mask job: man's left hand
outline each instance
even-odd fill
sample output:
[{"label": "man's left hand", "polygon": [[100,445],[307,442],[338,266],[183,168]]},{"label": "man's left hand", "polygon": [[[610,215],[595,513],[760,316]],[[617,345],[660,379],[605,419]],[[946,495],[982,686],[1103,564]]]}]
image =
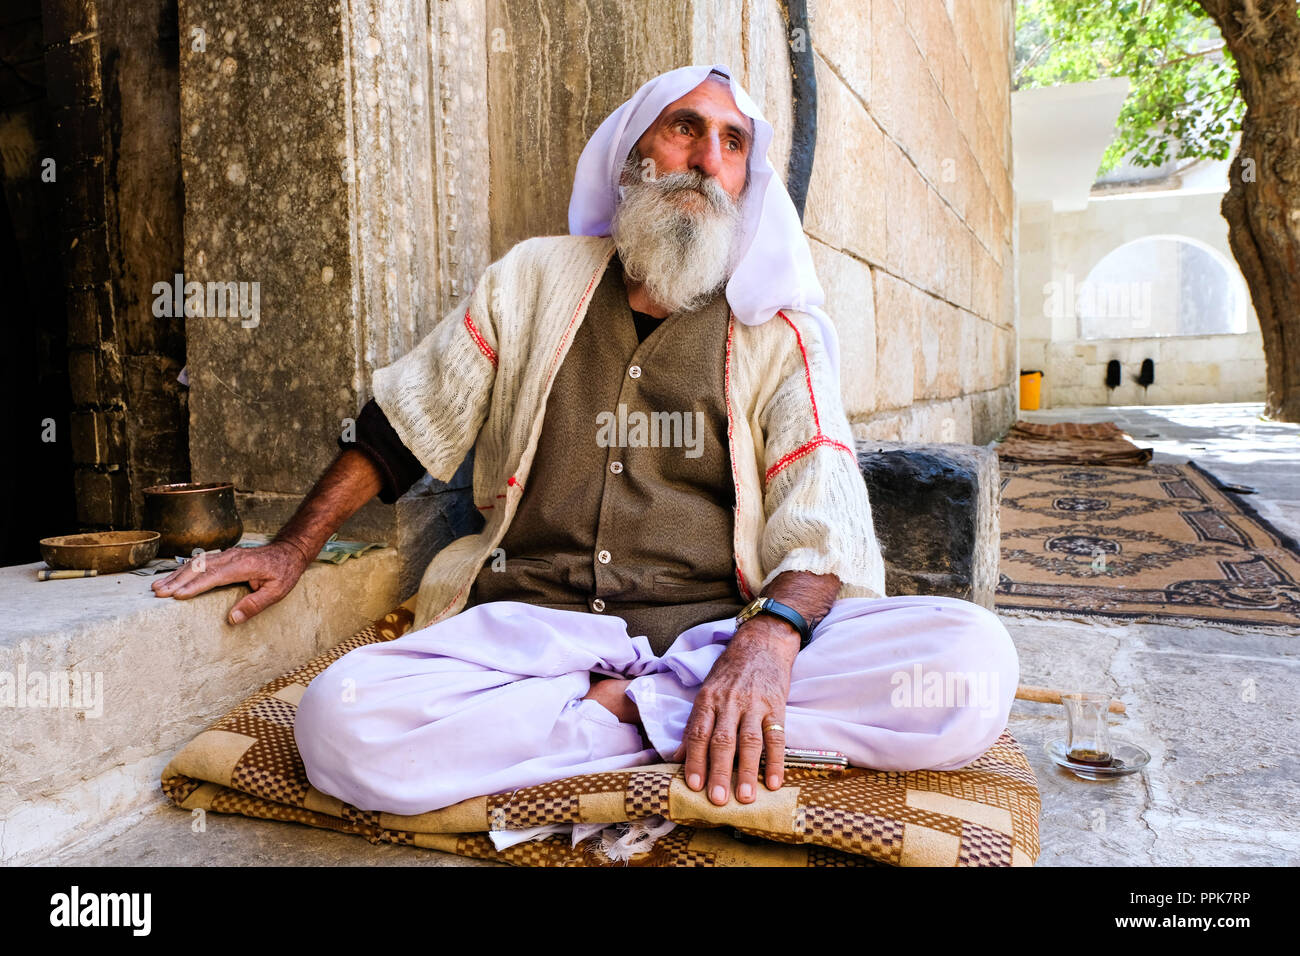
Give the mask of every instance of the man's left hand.
[{"label": "man's left hand", "polygon": [[763,614],[740,625],[700,688],[684,732],[685,774],[688,787],[698,792],[706,783],[710,802],[723,806],[730,798],[732,767],[738,756],[737,798],[742,804],[755,801],[760,757],[766,751],[767,787],[777,791],[783,783],[785,735],[782,729],[794,662],[799,649],[799,634],[790,624]]}]

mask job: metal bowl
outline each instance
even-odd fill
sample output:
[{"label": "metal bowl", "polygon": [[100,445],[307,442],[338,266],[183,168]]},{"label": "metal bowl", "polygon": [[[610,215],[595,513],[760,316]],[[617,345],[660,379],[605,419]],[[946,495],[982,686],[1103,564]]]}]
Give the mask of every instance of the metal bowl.
[{"label": "metal bowl", "polygon": [[161,536],[156,531],[108,531],[58,536],[42,539],[39,544],[42,557],[51,568],[70,570],[94,570],[102,574],[115,573],[141,567],[157,556]]},{"label": "metal bowl", "polygon": [[228,482],[184,483],[153,486],[144,489],[145,525],[161,534],[159,553],[165,556],[189,556],[197,549],[207,551],[232,547],[242,537],[243,525],[236,511],[233,483]]}]

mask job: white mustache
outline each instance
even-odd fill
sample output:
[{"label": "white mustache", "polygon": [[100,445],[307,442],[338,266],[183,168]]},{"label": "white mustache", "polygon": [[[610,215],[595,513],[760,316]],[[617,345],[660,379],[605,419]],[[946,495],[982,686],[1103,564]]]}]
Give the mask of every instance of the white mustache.
[{"label": "white mustache", "polygon": [[690,190],[698,193],[706,198],[716,212],[729,212],[739,204],[725,191],[716,178],[704,175],[698,171],[691,170],[662,175],[645,183],[663,196],[671,197],[680,192]]}]

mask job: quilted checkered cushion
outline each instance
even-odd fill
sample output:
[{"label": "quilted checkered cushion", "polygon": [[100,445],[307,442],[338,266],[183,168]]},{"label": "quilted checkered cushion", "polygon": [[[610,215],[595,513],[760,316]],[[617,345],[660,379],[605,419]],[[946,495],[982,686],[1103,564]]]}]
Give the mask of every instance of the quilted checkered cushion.
[{"label": "quilted checkered cushion", "polygon": [[1039,792],[1022,748],[1006,731],[982,757],[958,771],[787,770],[785,786],[773,793],[761,788],[754,804],[716,807],[685,786],[681,764],[663,764],[574,777],[516,791],[474,798],[418,817],[362,811],[310,787],[293,736],[294,711],[309,682],[342,654],[365,644],[397,638],[412,625],[413,612],[403,605],[302,667],[267,684],[181,750],[162,773],[162,789],[177,806],[300,823],[364,836],[371,841],[411,845],[521,865],[613,865],[588,842],[571,848],[568,838],[557,836],[495,851],[485,831],[563,822],[620,823],[660,815],[679,824],[629,864],[649,866],[841,866],[894,865],[987,866],[1032,865],[1038,854]]}]

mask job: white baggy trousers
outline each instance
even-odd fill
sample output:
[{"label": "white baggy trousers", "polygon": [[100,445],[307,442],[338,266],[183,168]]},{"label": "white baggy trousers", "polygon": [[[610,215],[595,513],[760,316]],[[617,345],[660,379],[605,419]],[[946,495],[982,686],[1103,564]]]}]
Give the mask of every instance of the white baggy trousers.
[{"label": "white baggy trousers", "polygon": [[[573,776],[671,760],[678,750],[696,693],[735,630],[734,618],[702,623],[682,633],[661,659],[653,654],[645,636],[629,636],[620,617],[504,601],[482,604],[393,641],[363,646],[344,655],[313,680],[298,705],[294,734],[311,786],[363,810],[414,815],[469,799]],[[1019,676],[1017,655],[1009,634],[994,614],[976,605],[952,598],[909,596],[877,599],[841,598],[813,631],[811,643],[796,656],[784,724],[788,747],[842,751],[854,766],[885,770],[949,770],[964,766],[986,751],[1004,730]],[[593,673],[632,680],[628,688],[653,747],[647,750],[635,724],[623,723],[597,702],[585,699]]]}]

